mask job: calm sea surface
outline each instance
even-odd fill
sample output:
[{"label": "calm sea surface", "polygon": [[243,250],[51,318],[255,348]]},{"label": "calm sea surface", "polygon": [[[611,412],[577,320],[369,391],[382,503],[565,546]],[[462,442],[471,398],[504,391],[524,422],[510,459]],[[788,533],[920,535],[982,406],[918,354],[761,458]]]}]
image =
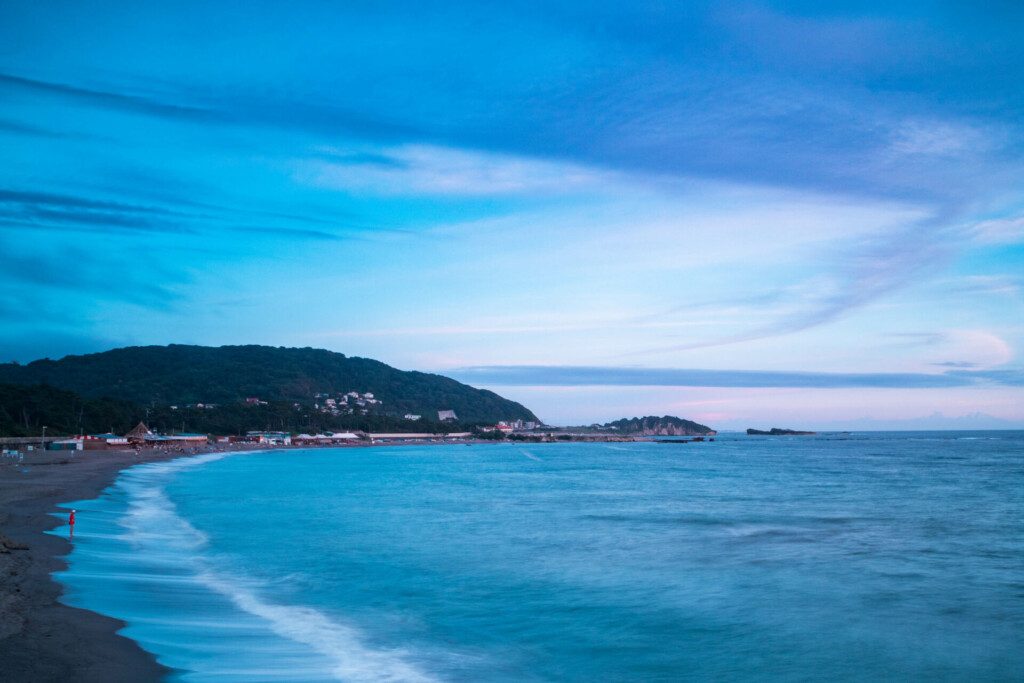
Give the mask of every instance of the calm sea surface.
[{"label": "calm sea surface", "polygon": [[933,432],[774,437],[720,436],[713,444],[625,444],[479,445],[312,450],[205,457],[132,467],[99,500],[80,502],[70,569],[57,576],[68,588],[68,603],[125,619],[127,634],[177,672],[176,680],[528,681],[829,680],[1024,680],[1024,432]]}]

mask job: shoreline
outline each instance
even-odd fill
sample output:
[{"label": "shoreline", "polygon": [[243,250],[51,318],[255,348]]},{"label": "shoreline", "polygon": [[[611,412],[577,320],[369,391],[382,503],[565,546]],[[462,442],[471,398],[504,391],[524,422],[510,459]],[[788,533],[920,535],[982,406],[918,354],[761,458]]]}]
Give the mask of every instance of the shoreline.
[{"label": "shoreline", "polygon": [[0,465],[0,535],[27,547],[0,554],[0,661],[4,662],[5,681],[159,681],[170,671],[132,640],[117,633],[126,625],[121,621],[61,603],[64,589],[51,575],[67,567],[64,557],[73,549],[69,538],[46,533],[66,522],[51,514],[60,510],[59,504],[98,497],[113,482],[120,471],[135,464],[180,456],[160,453],[137,454],[124,451],[110,451],[71,458],[66,453],[42,452],[20,464]]},{"label": "shoreline", "polygon": [[45,533],[67,522],[52,513],[66,513],[60,504],[96,498],[113,483],[121,471],[134,465],[227,451],[277,450],[245,443],[245,448],[210,447],[178,451],[147,450],[140,452],[125,450],[60,452],[40,451],[29,453],[22,464],[0,462],[0,644],[3,680],[13,683],[73,681],[83,682],[160,681],[172,672],[136,642],[120,634],[124,621],[62,603],[65,587],[52,577],[53,573],[68,568],[64,558],[73,548],[68,537]]}]

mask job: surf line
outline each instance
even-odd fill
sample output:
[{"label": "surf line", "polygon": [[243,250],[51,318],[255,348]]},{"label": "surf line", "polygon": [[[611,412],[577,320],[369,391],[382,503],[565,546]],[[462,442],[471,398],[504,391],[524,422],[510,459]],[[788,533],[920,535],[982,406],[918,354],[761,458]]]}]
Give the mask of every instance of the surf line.
[{"label": "surf line", "polygon": [[521,454],[530,459],[535,461],[542,462],[542,460],[538,457],[528,452],[528,451],[523,450],[522,449]]},{"label": "surf line", "polygon": [[[120,484],[128,494],[128,508],[121,522],[134,542],[143,544],[143,551],[150,550],[146,543],[172,548],[172,570],[180,567],[205,588],[230,600],[236,608],[261,620],[263,625],[279,637],[307,647],[328,660],[333,678],[343,681],[373,683],[388,682],[433,683],[436,679],[409,659],[414,654],[401,648],[376,648],[367,643],[365,635],[355,627],[339,622],[314,607],[276,603],[263,598],[258,589],[259,584],[251,577],[217,568],[211,560],[196,551],[207,545],[209,539],[182,516],[164,488],[172,478],[182,470],[219,459],[227,454],[211,454],[204,460],[183,458],[163,463],[151,463],[124,471]],[[211,676],[223,662],[212,662],[213,668],[204,668],[202,664],[192,671],[201,677]],[[151,532],[154,528],[166,530],[157,540]]]}]

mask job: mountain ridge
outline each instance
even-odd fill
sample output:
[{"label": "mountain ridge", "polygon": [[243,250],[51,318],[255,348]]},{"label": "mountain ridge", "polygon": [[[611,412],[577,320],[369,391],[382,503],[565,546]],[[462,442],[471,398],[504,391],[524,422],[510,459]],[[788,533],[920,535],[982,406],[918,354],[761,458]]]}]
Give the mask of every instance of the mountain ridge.
[{"label": "mountain ridge", "polygon": [[474,388],[442,375],[400,370],[373,359],[354,357],[322,349],[247,345],[213,347],[175,344],[164,346],[135,346],[82,355],[69,355],[57,360],[43,359],[24,364],[12,363],[0,364],[0,383],[16,385],[47,385],[89,398],[109,398],[147,405],[195,404],[199,403],[230,404],[253,397],[272,402],[313,402],[317,394],[337,395],[352,391],[373,393],[381,403],[383,414],[398,416],[410,413],[431,417],[441,410],[454,410],[461,422],[492,422],[500,420],[538,420],[528,408],[490,391]]}]

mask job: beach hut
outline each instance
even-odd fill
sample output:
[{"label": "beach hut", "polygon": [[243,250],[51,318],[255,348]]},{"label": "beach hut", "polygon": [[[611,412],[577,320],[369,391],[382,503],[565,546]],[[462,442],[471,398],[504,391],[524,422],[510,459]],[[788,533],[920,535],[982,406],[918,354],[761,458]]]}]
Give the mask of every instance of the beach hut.
[{"label": "beach hut", "polygon": [[125,436],[129,443],[136,444],[145,443],[148,436],[152,436],[152,432],[148,428],[145,423],[140,421],[138,425],[127,433]]}]

